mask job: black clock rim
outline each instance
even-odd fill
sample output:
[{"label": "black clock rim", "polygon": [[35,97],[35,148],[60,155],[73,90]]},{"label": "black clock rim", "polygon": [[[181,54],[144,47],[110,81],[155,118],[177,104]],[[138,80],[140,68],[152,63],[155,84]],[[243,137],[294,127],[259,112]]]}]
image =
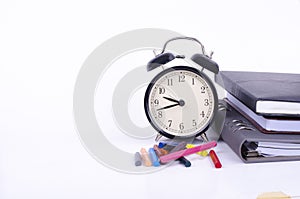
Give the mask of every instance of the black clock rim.
[{"label": "black clock rim", "polygon": [[[211,123],[213,123],[216,113],[218,106],[218,97],[217,92],[215,87],[208,76],[204,73],[195,68],[194,68],[187,66],[173,66],[175,67],[168,68],[159,73],[152,79],[147,88],[145,93],[144,102],[144,108],[146,115],[147,118],[152,127],[160,134],[168,138],[172,139],[176,137],[184,138],[197,137],[203,133],[207,131],[210,126]],[[157,80],[167,73],[168,73],[175,70],[187,70],[195,73],[202,77],[202,78],[206,80],[212,90],[214,97],[215,104],[213,110],[213,115],[210,121],[207,126],[198,132],[194,135],[190,136],[178,136],[172,135],[166,132],[162,129],[157,126],[155,122],[153,122],[151,116],[150,117],[149,102],[148,104],[150,93]]]}]

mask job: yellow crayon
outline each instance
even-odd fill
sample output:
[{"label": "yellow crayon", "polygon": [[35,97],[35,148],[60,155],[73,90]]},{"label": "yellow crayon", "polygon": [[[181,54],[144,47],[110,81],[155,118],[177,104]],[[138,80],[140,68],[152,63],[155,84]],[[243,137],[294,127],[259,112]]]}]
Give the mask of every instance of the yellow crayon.
[{"label": "yellow crayon", "polygon": [[[196,154],[200,155],[204,157],[205,157],[209,154],[208,153],[205,149],[204,151],[197,152]],[[196,146],[192,144],[187,144],[186,147],[187,149],[192,148],[194,148]]]}]

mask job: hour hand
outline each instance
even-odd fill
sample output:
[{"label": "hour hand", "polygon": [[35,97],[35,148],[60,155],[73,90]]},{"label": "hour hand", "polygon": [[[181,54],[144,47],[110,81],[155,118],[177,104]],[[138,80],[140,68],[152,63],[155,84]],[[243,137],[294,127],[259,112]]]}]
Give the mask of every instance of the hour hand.
[{"label": "hour hand", "polygon": [[167,106],[157,109],[157,111],[166,109],[174,107],[179,105],[179,103],[175,104],[174,104]]},{"label": "hour hand", "polygon": [[175,102],[179,104],[179,101],[175,99],[168,97],[163,97],[163,98],[173,102]]},{"label": "hour hand", "polygon": [[184,106],[185,104],[185,103],[182,99],[178,100],[168,97],[166,97],[164,96],[163,98],[170,101],[175,102],[180,106]]}]

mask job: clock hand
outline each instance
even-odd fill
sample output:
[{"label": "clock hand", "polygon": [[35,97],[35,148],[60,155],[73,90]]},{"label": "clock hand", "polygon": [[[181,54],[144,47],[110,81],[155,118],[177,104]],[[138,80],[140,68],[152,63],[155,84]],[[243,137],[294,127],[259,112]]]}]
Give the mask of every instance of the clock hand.
[{"label": "clock hand", "polygon": [[157,109],[157,111],[166,109],[174,107],[179,105],[179,103],[175,104],[174,104],[167,106]]},{"label": "clock hand", "polygon": [[183,106],[185,105],[185,103],[182,99],[178,100],[176,100],[172,98],[167,97],[163,97],[163,98],[173,102],[176,102],[178,105]]},{"label": "clock hand", "polygon": [[179,101],[172,98],[167,97],[163,97],[163,98],[173,102],[179,103]]}]

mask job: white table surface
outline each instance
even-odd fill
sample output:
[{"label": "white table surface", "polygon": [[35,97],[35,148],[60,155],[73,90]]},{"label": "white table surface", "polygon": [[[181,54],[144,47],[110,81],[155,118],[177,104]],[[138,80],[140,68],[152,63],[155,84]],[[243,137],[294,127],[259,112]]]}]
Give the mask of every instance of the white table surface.
[{"label": "white table surface", "polygon": [[214,59],[219,63],[221,70],[243,70],[300,73],[300,2],[296,0],[282,1],[239,1],[235,0],[225,1],[188,1],[179,3],[155,0],[142,2],[138,0],[118,1],[49,1],[11,1],[5,0],[0,2],[0,195],[1,199],[78,198],[178,198],[182,197],[197,198],[254,198],[262,192],[275,191],[282,191],[290,195],[300,195],[299,183],[300,175],[300,162],[288,162],[245,164],[235,155],[225,143],[219,143],[216,150],[224,166],[220,169],[213,168],[209,159],[200,159],[196,156],[191,156],[192,167],[188,168],[175,164],[161,171],[145,175],[133,175],[117,172],[102,165],[92,158],[82,145],[76,132],[73,117],[72,103],[74,84],[82,63],[97,46],[112,36],[132,29],[150,27],[171,29],[186,35],[196,37],[205,43],[208,50],[215,50]]}]

